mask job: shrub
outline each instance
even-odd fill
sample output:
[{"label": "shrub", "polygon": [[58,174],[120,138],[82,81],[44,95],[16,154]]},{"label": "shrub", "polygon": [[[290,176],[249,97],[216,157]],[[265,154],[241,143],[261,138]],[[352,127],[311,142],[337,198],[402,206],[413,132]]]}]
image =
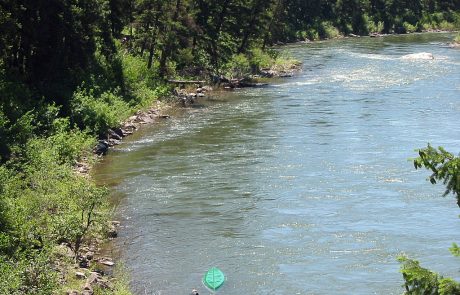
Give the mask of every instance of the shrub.
[{"label": "shrub", "polygon": [[404,28],[407,33],[412,33],[417,31],[417,27],[407,22],[404,22],[403,25]]},{"label": "shrub", "polygon": [[444,21],[440,22],[438,27],[440,30],[453,31],[456,29],[454,24],[444,20]]},{"label": "shrub", "polygon": [[404,286],[406,291],[405,294],[426,294],[443,295],[460,294],[460,284],[452,279],[448,278],[444,278],[436,273],[431,271],[428,269],[421,267],[418,261],[410,259],[405,256],[401,256],[397,258],[401,264],[401,268],[400,270],[403,276],[405,282]]},{"label": "shrub", "polygon": [[340,34],[339,30],[335,27],[334,27],[332,23],[327,21],[325,22],[321,22],[318,28],[318,32],[320,37],[323,39],[329,39],[336,38],[340,36]]},{"label": "shrub", "polygon": [[226,76],[228,76],[231,78],[241,78],[251,73],[251,67],[248,58],[243,54],[235,54],[227,64],[223,67],[226,74]]},{"label": "shrub", "polygon": [[105,92],[99,97],[95,97],[92,90],[79,89],[74,94],[71,102],[72,110],[71,118],[72,122],[77,124],[82,129],[87,128],[92,134],[104,134],[109,128],[118,126],[121,122],[129,116],[129,105],[119,96],[113,92]]},{"label": "shrub", "polygon": [[2,278],[0,281],[0,294],[25,295],[44,295],[53,294],[58,285],[57,274],[52,268],[52,265],[49,260],[49,255],[47,251],[32,251],[29,253],[22,253],[18,258],[13,261],[6,258],[0,255],[0,277]]},{"label": "shrub", "polygon": [[67,163],[73,165],[75,161],[79,160],[84,153],[90,151],[91,147],[95,144],[93,137],[86,132],[76,129],[71,129],[69,118],[58,118],[53,123],[53,134],[46,139],[47,145],[51,150],[57,162],[61,164]]},{"label": "shrub", "polygon": [[263,51],[263,50],[259,48],[255,48],[250,51],[249,57],[250,55],[250,59],[249,61],[252,72],[257,72],[264,68],[268,68],[274,63],[274,59],[273,58],[267,51]]},{"label": "shrub", "polygon": [[315,41],[320,40],[320,36],[317,30],[313,28],[311,28],[306,31],[306,35],[309,40]]},{"label": "shrub", "polygon": [[454,38],[454,42],[459,43],[460,43],[460,34],[456,34],[458,35]]},{"label": "shrub", "polygon": [[384,28],[384,23],[381,21],[380,21],[376,23],[373,21],[369,20],[367,24],[368,29],[369,33],[382,33]]},{"label": "shrub", "polygon": [[405,281],[405,287],[407,294],[438,294],[438,280],[439,278],[437,274],[427,269],[421,267],[418,261],[412,260],[404,256],[402,256],[397,258],[401,265],[401,272]]}]

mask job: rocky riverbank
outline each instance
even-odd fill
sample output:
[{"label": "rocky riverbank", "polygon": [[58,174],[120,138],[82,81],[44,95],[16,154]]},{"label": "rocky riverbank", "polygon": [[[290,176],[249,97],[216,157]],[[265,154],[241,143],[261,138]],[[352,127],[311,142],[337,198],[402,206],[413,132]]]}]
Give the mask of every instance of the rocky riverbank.
[{"label": "rocky riverbank", "polygon": [[[143,126],[170,118],[169,111],[176,107],[188,107],[196,103],[198,99],[206,97],[214,90],[232,90],[245,87],[258,87],[268,84],[260,79],[279,77],[290,77],[301,70],[301,63],[295,63],[285,67],[261,69],[258,74],[236,79],[223,77],[217,77],[212,87],[200,81],[196,82],[190,81],[172,81],[176,86],[167,104],[159,102],[147,109],[138,111],[119,126],[108,129],[106,133],[99,137],[98,143],[93,150],[94,155],[99,159],[106,155],[112,147],[121,144],[124,138],[133,134]],[[112,269],[116,265],[112,257],[105,256],[100,246],[108,240],[112,240],[118,236],[117,230],[120,225],[119,221],[110,221],[106,229],[106,236],[92,239],[82,246],[77,256],[67,244],[60,244],[58,251],[63,259],[74,259],[74,269],[66,269],[64,263],[60,271],[64,283],[67,279],[74,280],[73,287],[65,292],[69,295],[90,295],[95,294],[95,290],[112,290],[116,280],[112,275]],[[76,172],[90,178],[91,166],[96,162],[91,159],[85,158],[73,166]]]}]

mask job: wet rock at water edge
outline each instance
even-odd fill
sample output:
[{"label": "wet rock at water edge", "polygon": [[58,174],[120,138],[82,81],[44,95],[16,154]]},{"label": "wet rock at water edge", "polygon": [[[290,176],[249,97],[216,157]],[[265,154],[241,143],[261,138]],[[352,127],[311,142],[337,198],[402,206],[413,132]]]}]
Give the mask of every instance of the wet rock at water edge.
[{"label": "wet rock at water edge", "polygon": [[103,259],[100,261],[99,262],[104,265],[109,266],[114,266],[115,263],[110,259],[104,258],[106,259]]},{"label": "wet rock at water edge", "polygon": [[109,147],[109,143],[105,140],[99,140],[99,142],[93,150],[95,154],[100,155],[106,155],[108,151]]},{"label": "wet rock at water edge", "polygon": [[122,129],[120,128],[113,128],[113,130],[112,128],[113,132],[122,138],[125,137],[125,136]]},{"label": "wet rock at water edge", "polygon": [[111,139],[120,140],[118,141],[122,140],[123,134],[121,131],[121,135],[114,131],[115,130],[109,129],[108,128],[107,134],[108,132],[108,137]]},{"label": "wet rock at water edge", "polygon": [[112,224],[109,225],[109,230],[108,228],[107,234],[108,238],[111,238],[112,239],[117,237],[118,235],[118,233],[117,226],[112,223]]}]

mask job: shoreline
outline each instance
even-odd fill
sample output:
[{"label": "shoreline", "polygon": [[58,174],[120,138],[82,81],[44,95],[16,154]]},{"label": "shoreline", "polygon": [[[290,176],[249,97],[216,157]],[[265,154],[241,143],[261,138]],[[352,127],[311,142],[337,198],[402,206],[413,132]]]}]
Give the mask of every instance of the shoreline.
[{"label": "shoreline", "polygon": [[[284,71],[274,72],[273,75],[261,77],[257,75],[249,77],[249,79],[267,78],[269,83],[263,83],[249,84],[246,86],[238,87],[241,82],[248,78],[232,80],[228,79],[220,83],[218,87],[205,86],[201,83],[190,83],[192,87],[177,87],[174,92],[171,101],[166,103],[157,101],[154,105],[144,110],[138,110],[135,114],[130,117],[117,128],[110,128],[106,135],[107,139],[100,139],[96,148],[104,141],[105,141],[99,155],[96,151],[99,159],[94,165],[88,164],[89,168],[82,172],[95,180],[91,175],[92,168],[99,163],[111,148],[122,143],[124,138],[129,136],[140,130],[145,125],[151,125],[161,120],[170,119],[169,111],[175,108],[186,108],[192,105],[201,98],[204,98],[215,91],[231,91],[246,87],[259,87],[269,84],[271,78],[281,77],[288,78],[302,70],[300,65],[288,75],[284,76]],[[95,262],[101,263],[110,269],[119,263],[112,257],[108,257],[106,253],[112,252],[113,246],[109,245],[118,236],[117,229],[120,225],[120,221],[111,221],[108,227],[110,235],[109,237],[97,242],[95,246],[100,250],[102,249],[102,256],[94,259]],[[112,271],[110,271],[95,278],[94,272],[90,273],[83,290],[88,289],[88,282],[93,280],[93,284],[110,281]],[[414,34],[437,33],[437,32],[424,32],[422,33],[409,33]],[[401,34],[391,34],[384,36],[403,35]],[[92,251],[90,244],[89,248],[90,256]],[[451,33],[453,32],[438,32],[440,33]],[[79,293],[68,293],[66,294],[77,294]],[[114,279],[118,278],[115,274]],[[350,38],[359,38],[351,36]],[[320,42],[325,40],[311,42]],[[295,42],[299,44],[304,42]],[[79,167],[86,167],[84,165]],[[110,289],[110,286],[106,287]]]},{"label": "shoreline", "polygon": [[[249,87],[261,87],[270,83],[248,82],[242,83],[242,81],[255,81],[261,77],[256,75],[239,80],[232,80],[224,81],[214,87],[192,83],[194,87],[180,87],[176,88],[171,98],[166,102],[158,101],[144,110],[139,110],[116,128],[110,128],[103,138],[99,140],[93,150],[92,159],[85,158],[75,164],[74,171],[82,176],[95,181],[93,174],[95,166],[101,163],[111,148],[123,143],[124,138],[128,137],[141,130],[143,126],[152,125],[159,121],[171,118],[170,112],[176,109],[187,109],[200,99],[204,98],[217,91],[232,91]],[[113,256],[113,245],[109,245],[118,237],[118,229],[122,223],[112,219],[116,217],[111,214],[109,218],[110,220],[104,229],[107,233],[107,237],[102,237],[91,240],[83,245],[81,254],[76,259],[75,277],[79,280],[80,284],[79,290],[68,290],[65,294],[72,295],[80,294],[85,295],[92,294],[93,288],[101,288],[107,290],[113,290],[112,281],[117,281],[118,275],[114,274],[116,266],[120,264]],[[302,70],[300,64],[296,63],[296,65],[291,67],[289,72],[284,70],[280,71],[270,69],[270,76],[263,78],[268,79],[280,77],[289,78]],[[64,253],[68,253],[69,249],[64,245],[60,245],[60,250]],[[116,209],[113,203],[108,205],[112,210]],[[91,270],[96,265],[97,271]],[[125,269],[120,271],[124,273]]]},{"label": "shoreline", "polygon": [[[299,40],[291,42],[283,43],[279,43],[273,46],[276,48],[279,48],[285,46],[293,45],[298,44],[310,44],[319,43],[327,41],[339,40],[343,39],[364,38],[379,38],[393,36],[401,36],[416,35],[431,34],[435,34],[460,33],[460,30],[425,30],[420,32],[396,33],[387,33],[389,34],[381,33],[370,33],[367,35],[357,35],[353,34],[345,35],[340,35],[336,37],[313,40],[305,39],[307,40]],[[460,43],[453,41],[448,45],[456,44],[460,47]]]}]

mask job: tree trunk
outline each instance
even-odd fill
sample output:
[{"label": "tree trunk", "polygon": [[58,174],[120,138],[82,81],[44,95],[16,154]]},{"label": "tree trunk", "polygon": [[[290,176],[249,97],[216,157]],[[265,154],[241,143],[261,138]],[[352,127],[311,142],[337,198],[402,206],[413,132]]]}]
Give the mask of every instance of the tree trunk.
[{"label": "tree trunk", "polygon": [[149,54],[148,63],[147,67],[149,70],[152,66],[154,54],[154,48],[153,44],[150,45]]}]

